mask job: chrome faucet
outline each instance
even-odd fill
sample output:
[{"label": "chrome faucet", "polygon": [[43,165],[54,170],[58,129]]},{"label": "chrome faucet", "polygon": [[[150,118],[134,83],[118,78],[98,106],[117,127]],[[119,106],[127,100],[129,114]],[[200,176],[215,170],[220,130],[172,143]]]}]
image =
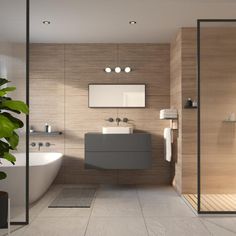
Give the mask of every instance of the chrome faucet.
[{"label": "chrome faucet", "polygon": [[45,145],[47,147],[51,147],[49,146],[56,145],[48,142],[46,142]]},{"label": "chrome faucet", "polygon": [[40,150],[43,145],[42,141],[41,143],[40,141],[38,144],[38,151],[40,151]]},{"label": "chrome faucet", "polygon": [[114,119],[110,117],[110,118],[104,120],[111,122],[115,121],[114,120]]},{"label": "chrome faucet", "polygon": [[119,124],[121,121],[121,120],[118,116],[116,119],[117,126],[119,126]]}]

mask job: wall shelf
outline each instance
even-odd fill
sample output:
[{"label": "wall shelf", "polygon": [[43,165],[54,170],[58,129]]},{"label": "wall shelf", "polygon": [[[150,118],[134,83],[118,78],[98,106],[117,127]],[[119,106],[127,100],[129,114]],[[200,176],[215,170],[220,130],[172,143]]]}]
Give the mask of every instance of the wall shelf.
[{"label": "wall shelf", "polygon": [[35,136],[41,136],[39,135],[44,136],[54,136],[61,135],[64,133],[61,131],[55,131],[48,133],[50,132],[40,131],[33,131],[35,132],[30,132],[30,135]]},{"label": "wall shelf", "polygon": [[178,118],[165,118],[161,119],[160,117],[160,120],[178,120]]},{"label": "wall shelf", "polygon": [[223,120],[224,123],[236,123],[236,119],[235,121],[231,120],[233,121],[229,120]]},{"label": "wall shelf", "polygon": [[184,107],[184,109],[197,109],[199,107]]}]

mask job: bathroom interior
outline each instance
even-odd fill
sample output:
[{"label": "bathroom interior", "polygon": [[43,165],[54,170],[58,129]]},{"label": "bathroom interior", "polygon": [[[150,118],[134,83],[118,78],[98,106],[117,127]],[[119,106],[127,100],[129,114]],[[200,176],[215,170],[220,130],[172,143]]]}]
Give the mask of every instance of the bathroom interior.
[{"label": "bathroom interior", "polygon": [[[168,225],[177,226],[165,217],[190,221],[200,233],[195,235],[236,235],[236,139],[235,135],[236,115],[236,22],[235,18],[236,3],[230,0],[214,2],[210,1],[150,0],[139,3],[133,0],[125,1],[110,1],[102,0],[99,4],[94,1],[57,0],[0,0],[0,77],[8,79],[18,89],[10,94],[14,99],[25,101],[29,106],[30,114],[20,116],[25,125],[18,133],[20,140],[14,165],[3,160],[0,169],[7,173],[7,178],[0,181],[0,190],[8,192],[10,200],[11,235],[66,235],[58,223],[67,230],[67,235],[122,235],[160,235],[189,235],[187,226],[178,227],[176,234],[169,232]],[[110,223],[114,231],[103,231]],[[135,205],[136,200],[141,212],[136,212]],[[0,229],[0,235],[6,235],[6,229]],[[127,221],[131,228],[124,223],[122,217],[127,217]],[[77,221],[80,228],[72,230]],[[57,234],[53,234],[53,227],[58,228]],[[200,222],[191,222],[194,217]],[[66,190],[70,197],[66,201]],[[221,222],[221,215],[227,222]],[[77,197],[82,199],[79,204]]]}]

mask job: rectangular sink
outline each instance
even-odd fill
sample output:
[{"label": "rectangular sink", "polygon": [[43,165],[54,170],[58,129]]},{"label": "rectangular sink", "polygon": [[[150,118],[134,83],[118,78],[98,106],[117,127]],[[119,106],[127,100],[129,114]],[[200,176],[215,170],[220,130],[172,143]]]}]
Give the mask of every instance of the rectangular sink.
[{"label": "rectangular sink", "polygon": [[129,134],[133,133],[133,128],[131,127],[124,127],[117,126],[113,127],[103,127],[102,129],[102,133],[105,134]]}]

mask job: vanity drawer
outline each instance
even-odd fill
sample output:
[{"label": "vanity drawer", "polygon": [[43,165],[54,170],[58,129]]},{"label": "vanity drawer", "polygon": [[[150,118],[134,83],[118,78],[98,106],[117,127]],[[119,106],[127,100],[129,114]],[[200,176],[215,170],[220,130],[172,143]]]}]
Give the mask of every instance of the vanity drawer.
[{"label": "vanity drawer", "polygon": [[85,168],[94,169],[92,168],[99,169],[147,169],[151,167],[151,152],[98,152],[90,152],[86,151],[85,156]]},{"label": "vanity drawer", "polygon": [[88,133],[86,134],[85,135],[85,151],[102,151],[106,152],[119,151],[132,151],[136,152],[141,151],[151,151],[151,135],[149,134],[144,133],[130,134],[102,134]]}]

